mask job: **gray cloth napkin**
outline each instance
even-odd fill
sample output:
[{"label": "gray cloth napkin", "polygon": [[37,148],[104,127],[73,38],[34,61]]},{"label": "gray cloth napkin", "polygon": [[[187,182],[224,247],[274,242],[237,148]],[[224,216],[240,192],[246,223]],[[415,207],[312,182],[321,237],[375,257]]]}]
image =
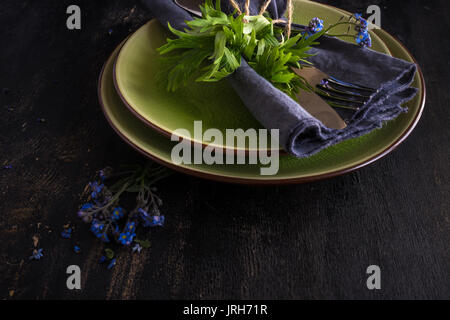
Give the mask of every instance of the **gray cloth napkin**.
[{"label": "gray cloth napkin", "polygon": [[[356,83],[379,90],[359,111],[351,113],[347,110],[337,110],[343,118],[347,120],[348,126],[341,130],[331,129],[323,125],[320,121],[313,117],[296,102],[255,72],[243,59],[241,67],[227,79],[256,119],[267,129],[279,129],[280,135],[280,146],[290,153],[300,158],[310,156],[328,147],[348,139],[355,138],[366,134],[377,128],[381,128],[384,122],[394,119],[400,114],[407,111],[402,105],[413,98],[418,90],[410,87],[415,75],[417,68],[415,64],[348,43],[332,37],[324,37],[320,39],[320,44],[311,50],[317,55],[310,59],[314,66],[326,73],[347,82]],[[182,31],[186,26],[185,21],[193,19],[188,13],[179,7],[171,0],[141,0],[155,16],[165,27],[170,22],[171,26]],[[286,9],[286,0],[273,0],[268,9],[273,19],[282,17]],[[256,15],[265,0],[251,0],[251,13]],[[233,12],[231,5],[226,0],[221,3],[225,12]],[[237,0],[243,9],[245,0]]]}]

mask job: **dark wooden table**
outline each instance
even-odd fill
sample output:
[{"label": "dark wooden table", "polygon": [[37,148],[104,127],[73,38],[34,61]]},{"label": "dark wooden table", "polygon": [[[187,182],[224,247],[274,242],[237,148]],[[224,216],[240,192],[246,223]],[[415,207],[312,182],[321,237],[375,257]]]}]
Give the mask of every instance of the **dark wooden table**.
[{"label": "dark wooden table", "polygon": [[[159,184],[167,222],[165,228],[151,231],[152,248],[138,255],[125,250],[118,252],[118,265],[110,272],[96,262],[103,248],[76,217],[81,191],[99,168],[141,162],[145,160],[121,140],[107,124],[97,102],[96,85],[102,64],[118,43],[152,17],[135,1],[76,1],[82,10],[82,31],[68,31],[66,27],[66,9],[73,1],[26,1],[4,0],[0,9],[0,88],[10,88],[1,93],[0,142],[0,297],[10,299],[167,299],[216,299],[227,298],[244,299],[450,298],[450,155],[449,68],[450,44],[448,36],[450,1],[411,1],[363,0],[321,1],[355,12],[364,12],[369,4],[381,6],[383,27],[404,42],[420,63],[427,81],[428,95],[425,113],[417,128],[405,143],[387,157],[360,171],[326,181],[286,187],[251,187],[216,183],[178,174]],[[66,267],[72,264],[80,265],[82,272],[82,291],[69,291],[66,287]],[[366,268],[371,264],[380,265],[382,274],[382,290],[369,291],[366,286]],[[79,256],[72,252],[72,242],[60,239],[61,226],[70,222],[76,226],[74,239],[84,250]],[[33,236],[37,236],[46,256],[40,261],[28,261],[33,247]],[[12,169],[2,169],[6,165],[12,165]]]}]

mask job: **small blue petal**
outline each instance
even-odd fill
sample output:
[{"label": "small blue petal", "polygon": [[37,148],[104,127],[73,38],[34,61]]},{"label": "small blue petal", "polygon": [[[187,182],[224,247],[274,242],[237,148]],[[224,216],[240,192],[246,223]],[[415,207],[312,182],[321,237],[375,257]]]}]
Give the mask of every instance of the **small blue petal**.
[{"label": "small blue petal", "polygon": [[114,208],[112,213],[111,218],[116,221],[120,219],[124,216],[124,212],[123,208],[119,207],[115,207],[117,208]]},{"label": "small blue petal", "polygon": [[100,238],[102,242],[107,243],[111,242],[110,241],[106,233],[104,233],[98,238]]},{"label": "small blue petal", "polygon": [[61,236],[66,239],[70,239],[72,234],[72,228],[69,228],[65,229],[65,230],[61,232]]},{"label": "small blue petal", "polygon": [[43,256],[43,249],[33,250],[33,255],[28,258],[31,260],[40,260]]},{"label": "small blue petal", "polygon": [[316,17],[311,20],[307,28],[307,32],[309,36],[313,34],[317,33],[323,30],[324,26],[324,21]]},{"label": "small blue petal", "polygon": [[108,269],[112,269],[116,264],[116,260],[114,257],[114,260],[113,258],[107,268]]},{"label": "small blue petal", "polygon": [[93,204],[89,203],[84,204],[81,208],[81,210],[87,210],[93,208]]}]

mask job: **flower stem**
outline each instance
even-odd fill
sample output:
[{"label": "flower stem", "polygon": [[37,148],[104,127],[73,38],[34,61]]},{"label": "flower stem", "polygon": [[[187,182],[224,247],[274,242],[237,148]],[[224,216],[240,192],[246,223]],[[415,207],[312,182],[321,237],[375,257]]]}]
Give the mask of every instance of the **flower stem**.
[{"label": "flower stem", "polygon": [[355,35],[345,34],[335,35],[327,34],[327,36],[334,37],[349,37],[356,38]]},{"label": "flower stem", "polygon": [[345,22],[339,22],[332,25],[327,29],[326,28],[326,32],[327,32],[336,27],[340,25],[353,25],[358,26],[358,24],[357,23],[349,22],[343,21]]}]

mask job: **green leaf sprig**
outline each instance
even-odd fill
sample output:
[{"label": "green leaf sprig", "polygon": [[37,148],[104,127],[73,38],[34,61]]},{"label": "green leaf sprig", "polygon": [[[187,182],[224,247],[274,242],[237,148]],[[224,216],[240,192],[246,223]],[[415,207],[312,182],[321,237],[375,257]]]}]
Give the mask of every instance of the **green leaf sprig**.
[{"label": "green leaf sprig", "polygon": [[163,72],[167,75],[167,90],[173,92],[193,79],[199,82],[214,82],[219,81],[233,73],[240,67],[242,56],[246,59],[251,67],[270,82],[277,88],[294,98],[300,89],[309,90],[311,89],[307,81],[295,73],[291,68],[302,68],[304,64],[310,64],[306,59],[312,55],[307,53],[313,45],[319,44],[315,41],[325,33],[325,30],[308,37],[299,34],[289,39],[284,38],[282,29],[273,25],[272,20],[268,15],[248,16],[244,14],[235,17],[236,11],[232,14],[228,15],[221,11],[220,1],[216,1],[216,6],[214,7],[211,0],[206,0],[205,4],[201,7],[202,17],[186,22],[188,27],[183,31],[175,30],[169,25],[169,29],[175,37],[158,49],[165,67]]}]

